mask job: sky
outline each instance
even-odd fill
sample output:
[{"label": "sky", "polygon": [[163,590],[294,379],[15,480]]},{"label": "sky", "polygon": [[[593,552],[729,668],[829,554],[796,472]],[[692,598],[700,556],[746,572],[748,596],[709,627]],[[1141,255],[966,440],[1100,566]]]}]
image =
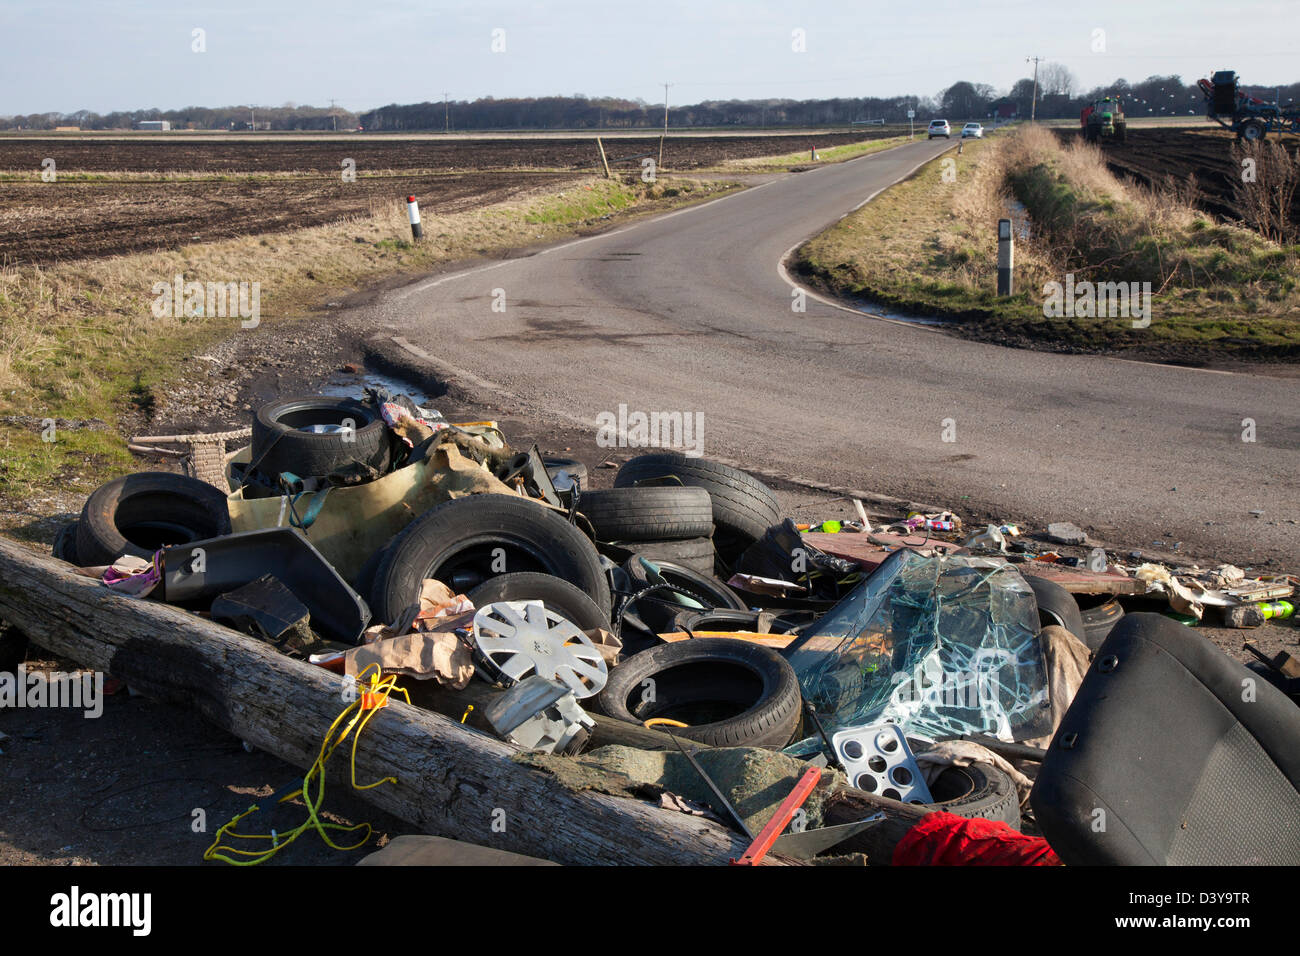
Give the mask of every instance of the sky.
[{"label": "sky", "polygon": [[0,115],[237,105],[338,104],[355,112],[392,103],[553,95],[607,95],[662,103],[666,81],[670,104],[729,99],[933,95],[960,79],[1004,89],[1033,71],[1025,57],[1036,56],[1068,66],[1084,90],[1122,77],[1133,83],[1154,74],[1179,74],[1186,83],[1220,69],[1236,69],[1244,84],[1263,86],[1300,81],[1300,1],[1228,2],[1221,0],[971,0],[770,2],[766,0],[550,0],[544,3],[492,0],[452,3],[430,0],[191,2],[187,0],[0,0]]}]

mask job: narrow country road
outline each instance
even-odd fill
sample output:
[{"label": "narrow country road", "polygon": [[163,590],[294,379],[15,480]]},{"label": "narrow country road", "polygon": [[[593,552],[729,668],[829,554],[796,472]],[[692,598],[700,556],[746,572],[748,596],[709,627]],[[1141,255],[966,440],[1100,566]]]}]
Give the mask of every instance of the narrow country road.
[{"label": "narrow country road", "polygon": [[[515,259],[481,264],[389,292],[352,319],[388,338],[390,347],[485,395],[504,394],[532,412],[595,428],[598,414],[629,411],[702,413],[704,454],[770,474],[953,507],[975,506],[1034,520],[1073,520],[1103,540],[1149,547],[1155,540],[1183,542],[1183,550],[1254,565],[1266,559],[1294,565],[1300,547],[1300,379],[1226,373],[1003,348],[859,314],[809,296],[803,314],[792,309],[792,287],[778,265],[789,250],[954,143],[919,141],[884,153],[786,176],[731,196]],[[1253,419],[1256,442],[1243,441],[1243,419]]]}]

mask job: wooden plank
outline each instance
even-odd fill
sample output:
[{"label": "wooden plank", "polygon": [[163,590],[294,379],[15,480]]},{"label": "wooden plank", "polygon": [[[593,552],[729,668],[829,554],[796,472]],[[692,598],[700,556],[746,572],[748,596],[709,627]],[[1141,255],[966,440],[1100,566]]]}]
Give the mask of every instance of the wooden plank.
[{"label": "wooden plank", "polygon": [[[797,636],[785,634],[762,634],[750,632],[693,631],[694,638],[718,638],[742,640],[779,650],[784,648],[795,640]],[[662,633],[658,635],[661,640],[672,643],[688,639],[691,635],[684,632]]]},{"label": "wooden plank", "polygon": [[[829,554],[858,563],[865,570],[874,570],[888,555],[900,547],[931,548],[944,553],[950,553],[958,549],[960,545],[931,538],[927,542],[924,535],[899,535],[888,533],[810,533],[803,533],[803,540]],[[1016,565],[1022,573],[1050,579],[1073,594],[1099,594],[1138,595],[1146,593],[1146,583],[1115,571],[1097,572],[1044,561],[1029,560]]]},{"label": "wooden plank", "polygon": [[1095,594],[1140,595],[1146,593],[1147,583],[1141,579],[1130,577],[1114,571],[1095,572],[1085,568],[1076,568],[1050,562],[1030,560],[1018,565],[1022,575],[1029,575],[1053,581],[1072,594]]},{"label": "wooden plank", "polygon": [[883,532],[855,533],[839,533],[805,532],[802,536],[807,543],[833,556],[856,562],[866,570],[873,570],[891,553],[901,548],[932,549],[944,553],[958,550],[960,545],[921,535],[901,535]]},{"label": "wooden plank", "polygon": [[895,848],[912,826],[932,810],[883,798],[857,789],[843,789],[828,795],[823,808],[825,826],[833,826],[857,822],[879,813],[885,814],[883,819],[834,848],[836,854],[859,852],[866,854],[868,865],[889,865]]}]

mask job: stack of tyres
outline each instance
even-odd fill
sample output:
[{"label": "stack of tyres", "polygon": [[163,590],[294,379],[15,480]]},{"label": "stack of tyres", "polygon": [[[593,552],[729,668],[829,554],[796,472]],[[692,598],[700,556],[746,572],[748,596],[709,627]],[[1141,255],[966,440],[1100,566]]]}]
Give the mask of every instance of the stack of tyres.
[{"label": "stack of tyres", "polygon": [[[725,578],[741,554],[764,534],[771,525],[779,523],[780,511],[774,494],[764,484],[745,472],[717,462],[673,452],[636,456],[621,467],[615,478],[615,489],[657,489],[701,490],[708,494],[713,531],[710,546],[712,570]],[[696,558],[691,546],[682,543],[673,548],[660,541],[653,546],[635,549],[653,559],[658,557],[703,571],[709,570],[704,559]]]},{"label": "stack of tyres", "polygon": [[598,542],[619,546],[636,555],[677,563],[705,573],[712,573],[714,562],[712,502],[706,489],[678,486],[641,486],[580,493],[579,510],[591,523]]}]

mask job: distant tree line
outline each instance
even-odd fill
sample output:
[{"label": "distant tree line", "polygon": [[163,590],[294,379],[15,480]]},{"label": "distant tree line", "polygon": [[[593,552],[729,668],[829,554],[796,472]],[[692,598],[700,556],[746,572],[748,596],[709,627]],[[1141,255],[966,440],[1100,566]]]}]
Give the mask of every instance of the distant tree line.
[{"label": "distant tree line", "polygon": [[[1121,78],[1108,85],[1082,91],[1074,75],[1061,64],[1045,63],[1039,69],[1036,104],[1034,79],[1027,76],[1001,92],[988,84],[960,81],[934,95],[793,100],[787,99],[707,101],[691,105],[670,106],[670,127],[815,127],[869,122],[906,123],[909,108],[919,123],[940,117],[960,121],[1000,116],[1028,118],[1032,109],[1042,119],[1074,117],[1091,101],[1111,94],[1123,97],[1126,113],[1135,116],[1203,115],[1206,103],[1194,82],[1186,83],[1178,76],[1151,76],[1135,84]],[[657,129],[663,125],[663,105],[639,100],[577,96],[564,96],[395,104],[363,112],[305,106],[158,109],[100,114],[85,111],[0,117],[0,129],[44,130],[72,124],[90,130],[129,129],[142,120],[168,120],[174,129],[245,130],[255,121],[257,129],[298,130],[363,129],[377,131],[402,131],[538,129]],[[1277,88],[1245,87],[1254,96],[1292,106],[1300,101],[1300,82]]]},{"label": "distant tree line", "polygon": [[285,104],[279,107],[233,106],[216,108],[190,107],[174,110],[147,109],[100,114],[84,110],[71,113],[48,113],[0,117],[0,129],[48,130],[60,126],[77,126],[85,130],[130,130],[140,121],[169,120],[173,129],[224,130],[244,131],[251,128],[275,130],[311,130],[352,129],[358,125],[356,113],[340,108],[336,109]]}]

